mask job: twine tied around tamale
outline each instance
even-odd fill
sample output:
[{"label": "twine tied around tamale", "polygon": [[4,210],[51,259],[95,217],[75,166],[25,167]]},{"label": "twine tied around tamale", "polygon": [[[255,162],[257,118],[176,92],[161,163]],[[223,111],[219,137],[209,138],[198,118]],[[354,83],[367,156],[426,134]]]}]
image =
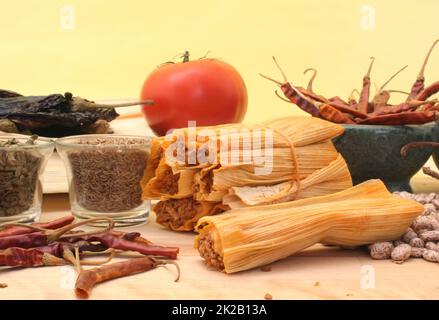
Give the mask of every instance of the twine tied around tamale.
[{"label": "twine tied around tamale", "polygon": [[[287,142],[289,144],[293,162],[293,173],[292,171],[293,176],[293,180],[296,184],[297,187],[295,191],[292,193],[294,198],[297,196],[300,191],[301,187],[300,174],[299,174],[297,157],[294,143],[289,137],[289,136],[282,132],[282,131],[275,128],[271,128],[272,130],[282,136]],[[291,186],[289,192],[294,186],[294,184]]]}]

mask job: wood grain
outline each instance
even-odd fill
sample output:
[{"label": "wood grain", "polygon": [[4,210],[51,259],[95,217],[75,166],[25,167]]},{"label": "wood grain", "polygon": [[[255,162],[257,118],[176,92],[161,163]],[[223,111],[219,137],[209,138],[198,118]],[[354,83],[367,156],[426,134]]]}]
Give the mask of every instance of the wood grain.
[{"label": "wood grain", "polygon": [[[152,241],[182,248],[178,261],[181,267],[181,281],[174,283],[175,270],[172,266],[162,267],[145,273],[114,280],[95,286],[90,299],[264,299],[265,293],[270,293],[274,299],[439,299],[439,279],[425,275],[436,274],[438,264],[413,259],[399,266],[387,260],[383,261],[371,260],[365,250],[345,250],[317,245],[294,256],[272,264],[270,272],[264,272],[259,269],[228,275],[207,268],[193,247],[194,235],[190,233],[177,233],[166,230],[152,221],[147,224],[123,230],[138,231]],[[0,290],[0,299],[75,299],[73,286],[76,276],[72,267],[48,267],[18,270],[0,269],[0,283],[7,283],[8,287]],[[68,214],[68,198],[66,194],[60,195],[45,195],[42,220],[48,220]],[[362,288],[362,282],[365,272],[375,272],[375,289]]]}]

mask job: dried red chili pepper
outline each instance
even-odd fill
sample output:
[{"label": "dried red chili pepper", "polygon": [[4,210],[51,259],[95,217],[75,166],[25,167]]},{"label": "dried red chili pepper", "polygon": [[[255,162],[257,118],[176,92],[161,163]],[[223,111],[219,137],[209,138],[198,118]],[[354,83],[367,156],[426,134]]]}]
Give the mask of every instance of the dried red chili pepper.
[{"label": "dried red chili pepper", "polygon": [[[145,257],[141,258],[137,258],[111,264],[96,268],[81,271],[77,279],[75,286],[76,297],[84,299],[88,298],[92,289],[96,284],[113,279],[125,276],[148,271],[160,265],[171,264],[169,262],[157,260],[149,257]],[[177,264],[171,263],[177,266],[178,275],[180,272]],[[179,274],[177,278],[175,281],[179,280]]]},{"label": "dried red chili pepper", "polygon": [[349,103],[345,101],[341,98],[339,96],[335,96],[330,98],[329,97],[328,102],[333,103],[339,105],[348,106],[349,108],[350,104]]},{"label": "dried red chili pepper", "polygon": [[280,67],[275,58],[276,57],[272,57],[275,63],[282,75],[284,80],[284,84],[267,76],[259,74],[266,79],[274,82],[279,85],[283,93],[288,99],[291,102],[295,104],[301,108],[301,109],[315,117],[320,117],[319,109],[304,96],[299,90],[289,83],[284,72]]},{"label": "dried red chili pepper", "polygon": [[[365,119],[368,118],[368,115],[363,113],[358,110],[355,109],[348,105],[348,106],[341,104],[333,102],[331,102],[327,104],[331,106],[334,108],[343,113],[349,114],[353,116],[361,119]],[[321,108],[320,111],[321,112],[322,112]]]},{"label": "dried red chili pepper", "polygon": [[[0,237],[0,252],[0,266],[21,267],[33,267],[72,264],[76,266],[80,272],[77,283],[76,290],[78,297],[88,297],[90,291],[96,283],[124,276],[149,270],[159,265],[172,264],[176,265],[180,275],[179,266],[174,262],[168,262],[157,260],[151,257],[139,258],[85,271],[81,269],[81,264],[95,265],[107,263],[116,255],[118,250],[129,251],[134,251],[142,254],[166,257],[176,260],[179,249],[175,247],[164,247],[153,244],[136,232],[127,233],[113,230],[114,224],[113,220],[108,218],[93,218],[74,224],[69,224],[54,230],[50,230],[37,225],[29,226],[14,224],[5,224],[6,230],[10,231],[12,226],[21,233]],[[98,220],[109,220],[109,225],[107,231],[84,232],[80,231],[73,231],[76,227],[97,221]],[[108,258],[103,261],[80,260],[84,255],[111,254]],[[59,222],[43,226],[55,227],[59,226]],[[30,233],[22,233],[27,231],[22,228],[30,229]],[[63,220],[60,224],[65,224],[67,220]]]},{"label": "dried red chili pepper", "polygon": [[100,244],[95,244],[84,241],[80,241],[75,243],[61,242],[57,242],[47,245],[38,247],[28,248],[11,247],[0,251],[0,266],[19,267],[33,267],[46,265],[65,264],[55,258],[62,259],[66,250],[73,251],[78,248],[80,252],[90,252],[97,253],[105,251],[107,247]]},{"label": "dried red chili pepper", "polygon": [[416,97],[416,100],[420,100],[422,101],[426,100],[431,96],[439,92],[439,81],[436,82],[422,90]]},{"label": "dried red chili pepper", "polygon": [[421,112],[408,112],[387,114],[371,117],[358,121],[359,124],[388,125],[395,125],[418,124],[423,124],[431,122],[437,119],[436,113],[432,111],[423,111]]},{"label": "dried red chili pepper", "polygon": [[[109,229],[113,228],[114,224],[113,220],[109,218],[94,218],[86,220],[73,224],[69,224],[61,228],[52,230],[39,227],[14,223],[9,224],[7,223],[2,225],[7,228],[10,226],[27,228],[33,231],[32,233],[20,234],[2,237],[0,237],[0,250],[12,247],[28,248],[44,246],[56,241],[62,236],[69,232],[73,233],[76,237],[88,235],[98,232],[76,232],[72,230],[80,226],[96,221],[105,220],[109,221]],[[99,231],[100,234],[103,231]]]},{"label": "dried red chili pepper", "polygon": [[[74,216],[66,216],[55,220],[43,223],[35,223],[30,226],[32,226],[47,229],[57,229],[65,226],[71,224],[74,220]],[[0,237],[15,235],[25,234],[34,232],[33,230],[27,227],[17,226],[9,226],[4,229],[0,231]]]},{"label": "dried red chili pepper", "polygon": [[[123,237],[127,235],[123,233],[111,233],[111,231],[103,232],[96,234],[82,233],[84,234],[64,234],[72,229],[85,223],[81,222],[74,225],[67,226],[62,229],[51,231],[47,231],[35,232],[27,234],[9,236],[0,238],[0,249],[5,249],[13,247],[26,248],[40,247],[49,245],[51,243],[60,239],[71,242],[84,241],[92,242],[95,241],[100,242],[108,248],[117,249],[128,251],[134,251],[146,255],[155,255],[176,259],[179,251],[178,247],[164,247],[152,244],[143,240],[131,241]],[[139,234],[135,233],[131,236],[139,239]]]},{"label": "dried red chili pepper", "polygon": [[398,105],[389,106],[385,106],[380,108],[370,115],[373,117],[374,116],[378,116],[387,114],[400,113],[407,112],[411,112],[423,105],[431,104],[433,104],[437,101],[433,100],[429,101],[421,101],[414,100],[406,102],[405,102]]},{"label": "dried red chili pepper", "polygon": [[43,232],[34,232],[32,233],[15,235],[2,237],[0,239],[0,250],[9,248],[14,247],[25,248],[29,248],[43,246],[47,245],[49,243],[47,235]]},{"label": "dried red chili pepper", "polygon": [[424,99],[420,99],[420,94],[424,89],[425,78],[424,75],[425,68],[431,54],[435,46],[439,41],[439,39],[433,43],[428,52],[425,58],[418,75],[416,80],[412,86],[411,91],[407,99],[407,101],[409,101],[413,99],[422,100],[426,100],[430,95],[426,96]]},{"label": "dried red chili pepper", "polygon": [[310,92],[305,89],[301,87],[295,87],[301,94],[315,101],[322,103],[327,103],[330,101],[324,97],[320,95]]},{"label": "dried red chili pepper", "polygon": [[373,110],[369,110],[369,105],[370,87],[371,83],[370,79],[370,75],[375,58],[371,56],[371,61],[367,72],[363,78],[363,85],[358,104],[358,110],[366,114],[370,111],[372,111]]},{"label": "dried red chili pepper", "polygon": [[344,113],[329,105],[323,104],[325,105],[320,106],[320,113],[323,118],[327,120],[335,123],[348,124],[355,124],[355,122],[348,116]]},{"label": "dried red chili pepper", "polygon": [[52,248],[55,252],[59,250],[59,246],[46,246],[48,247],[36,248],[32,248],[26,249],[24,248],[14,247],[3,250],[0,251],[0,266],[23,267],[51,266],[60,265],[65,265],[66,263],[63,259],[58,257],[51,253],[50,252]]},{"label": "dried red chili pepper", "polygon": [[70,237],[62,237],[63,240],[76,242],[80,239],[89,242],[100,242],[108,248],[117,249],[127,251],[134,251],[144,255],[152,255],[166,257],[172,259],[176,259],[179,252],[179,248],[175,247],[165,247],[152,244],[149,242],[145,243],[141,240],[140,242],[137,236],[134,241],[128,240],[124,237],[125,235],[118,233],[112,233],[111,231],[104,233],[91,235],[79,238],[75,236]]}]

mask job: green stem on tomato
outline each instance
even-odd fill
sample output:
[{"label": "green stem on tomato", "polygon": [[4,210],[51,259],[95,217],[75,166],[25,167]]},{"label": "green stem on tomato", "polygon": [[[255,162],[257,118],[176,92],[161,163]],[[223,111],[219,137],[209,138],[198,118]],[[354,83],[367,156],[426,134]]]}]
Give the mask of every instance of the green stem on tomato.
[{"label": "green stem on tomato", "polygon": [[189,51],[185,51],[183,55],[183,63],[188,62],[189,62],[189,55],[190,57]]}]

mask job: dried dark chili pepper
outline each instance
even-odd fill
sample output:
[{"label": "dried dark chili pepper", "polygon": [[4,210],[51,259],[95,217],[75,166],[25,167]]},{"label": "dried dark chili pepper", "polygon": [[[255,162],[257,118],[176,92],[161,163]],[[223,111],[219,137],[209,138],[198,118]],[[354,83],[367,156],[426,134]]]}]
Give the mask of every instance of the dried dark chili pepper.
[{"label": "dried dark chili pepper", "polygon": [[363,78],[363,82],[362,91],[361,91],[359,100],[358,105],[358,110],[366,114],[370,111],[372,111],[369,107],[370,86],[371,84],[370,75],[375,58],[371,56],[371,61],[367,72]]},{"label": "dried dark chili pepper", "polygon": [[424,89],[425,78],[424,75],[425,69],[430,56],[434,48],[439,41],[439,39],[433,43],[428,52],[425,58],[418,75],[416,80],[413,85],[411,89],[411,91],[407,99],[407,101],[409,101],[413,99],[422,100],[426,100],[430,95],[424,98],[425,99],[420,99],[419,95]]},{"label": "dried dark chili pepper", "polygon": [[[60,228],[70,224],[74,221],[74,216],[66,216],[49,222],[41,223],[35,223],[30,226],[32,226],[47,229],[51,229],[51,230]],[[0,238],[2,237],[16,235],[25,234],[30,233],[35,231],[27,227],[8,225],[10,226],[0,231]],[[0,228],[2,227],[0,224]]]},{"label": "dried dark chili pepper", "polygon": [[0,98],[5,98],[18,97],[22,95],[13,91],[5,90],[0,89]]},{"label": "dried dark chili pepper", "polygon": [[88,298],[92,289],[96,284],[113,279],[125,276],[148,271],[155,268],[160,265],[173,264],[177,267],[178,273],[178,278],[174,281],[178,281],[180,272],[177,264],[176,263],[157,260],[149,257],[145,257],[141,258],[137,258],[111,264],[96,268],[81,271],[77,279],[75,286],[76,297],[84,299]]},{"label": "dried dark chili pepper", "polygon": [[[41,135],[52,136],[54,132],[58,136],[74,132],[80,133],[85,130],[89,130],[91,126],[99,120],[108,122],[114,120],[118,115],[114,108],[142,104],[151,105],[154,103],[149,100],[130,103],[114,104],[114,105],[99,104],[77,97],[73,97],[71,93],[53,94],[46,96],[12,96],[0,97],[0,119],[6,119],[12,122],[22,131],[30,130],[33,133]],[[2,91],[4,96],[6,91]]]},{"label": "dried dark chili pepper", "polygon": [[319,109],[312,103],[296,88],[290,83],[288,81],[285,74],[279,65],[274,56],[273,59],[275,63],[282,75],[284,80],[284,84],[262,74],[259,75],[266,79],[274,82],[279,85],[284,95],[288,98],[289,102],[293,103],[300,107],[301,109],[315,117],[319,117],[320,115]]},{"label": "dried dark chili pepper", "polygon": [[436,113],[432,111],[423,111],[421,112],[407,112],[386,114],[372,117],[358,121],[359,124],[388,125],[396,125],[419,124],[423,124],[431,122],[437,119]]}]

